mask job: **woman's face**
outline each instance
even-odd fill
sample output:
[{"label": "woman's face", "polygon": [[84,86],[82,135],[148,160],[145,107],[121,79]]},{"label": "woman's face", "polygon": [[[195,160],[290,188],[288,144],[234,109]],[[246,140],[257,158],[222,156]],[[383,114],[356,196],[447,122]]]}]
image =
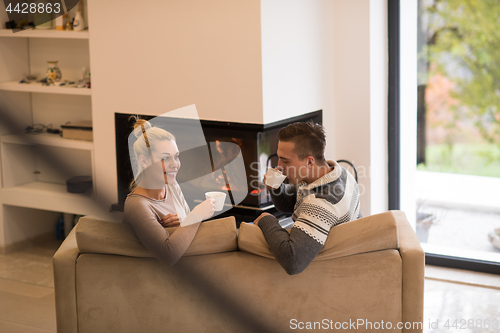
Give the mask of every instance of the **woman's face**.
[{"label": "woman's face", "polygon": [[165,181],[166,185],[167,183],[173,184],[175,181],[177,173],[181,165],[179,158],[179,151],[175,141],[166,140],[158,142],[153,152],[153,156],[157,159],[162,161],[162,168]]},{"label": "woman's face", "polygon": [[[147,161],[149,157],[146,159],[144,156],[140,156],[140,161],[144,169],[148,169],[146,173],[149,173],[149,179],[158,184],[174,184],[175,182],[177,173],[181,165],[179,158],[179,151],[175,141],[164,140],[156,142],[152,145],[152,154],[154,162],[153,164],[148,166]],[[156,185],[154,188],[158,188]]]}]

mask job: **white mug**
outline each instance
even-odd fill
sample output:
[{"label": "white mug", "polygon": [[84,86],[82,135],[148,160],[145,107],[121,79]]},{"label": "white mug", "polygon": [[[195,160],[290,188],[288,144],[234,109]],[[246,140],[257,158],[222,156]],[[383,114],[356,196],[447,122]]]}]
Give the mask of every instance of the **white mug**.
[{"label": "white mug", "polygon": [[282,174],[282,172],[276,169],[271,168],[269,167],[266,174],[266,184],[274,189],[276,189],[280,187],[281,183],[285,180],[286,176]]},{"label": "white mug", "polygon": [[226,196],[226,193],[222,192],[214,191],[210,191],[212,192],[207,192],[205,193],[206,199],[213,198],[211,199],[215,199],[215,204],[214,202],[215,207],[215,211],[220,211],[223,209]]}]

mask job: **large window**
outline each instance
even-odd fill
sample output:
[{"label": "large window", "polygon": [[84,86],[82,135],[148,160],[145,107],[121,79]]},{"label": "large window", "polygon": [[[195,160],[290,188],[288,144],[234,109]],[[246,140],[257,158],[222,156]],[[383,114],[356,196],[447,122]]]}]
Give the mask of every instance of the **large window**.
[{"label": "large window", "polygon": [[390,196],[392,200],[392,208],[399,208],[400,196],[407,195],[399,189],[403,151],[408,148],[403,143],[413,141],[404,139],[404,135],[416,135],[414,189],[416,232],[427,255],[427,262],[449,266],[496,272],[500,272],[500,28],[500,7],[497,1],[439,0],[419,0],[415,11],[417,27],[415,40],[417,44],[415,62],[417,83],[414,87],[417,104],[413,111],[416,118],[416,131],[404,131],[405,124],[399,122],[401,111],[398,99],[402,93],[403,79],[400,75],[401,49],[400,39],[407,33],[400,22],[399,1],[389,1],[390,89],[389,101],[390,113],[390,165],[394,169],[390,173]]}]

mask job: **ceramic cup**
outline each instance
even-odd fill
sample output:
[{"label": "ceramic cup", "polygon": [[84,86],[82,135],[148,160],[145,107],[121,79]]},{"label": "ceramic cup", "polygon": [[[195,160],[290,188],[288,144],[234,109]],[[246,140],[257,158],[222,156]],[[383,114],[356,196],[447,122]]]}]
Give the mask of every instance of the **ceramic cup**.
[{"label": "ceramic cup", "polygon": [[269,167],[266,174],[266,184],[274,189],[277,189],[285,179],[286,177],[287,176],[283,175],[281,171]]},{"label": "ceramic cup", "polygon": [[226,196],[226,193],[222,192],[214,191],[210,192],[207,192],[205,193],[206,199],[212,198],[215,199],[215,204],[214,202],[215,207],[215,211],[221,211],[223,208]]}]

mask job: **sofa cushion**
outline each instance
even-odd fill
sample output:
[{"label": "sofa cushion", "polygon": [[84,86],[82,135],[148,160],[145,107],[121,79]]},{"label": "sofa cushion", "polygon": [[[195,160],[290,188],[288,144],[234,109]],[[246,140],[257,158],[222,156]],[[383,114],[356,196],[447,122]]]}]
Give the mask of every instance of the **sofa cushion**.
[{"label": "sofa cushion", "polygon": [[[114,254],[135,257],[155,257],[143,245],[130,226],[120,223],[111,222],[90,217],[82,217],[76,227],[76,238],[79,249],[81,253],[97,253]],[[204,222],[200,226],[195,237],[185,253],[184,256],[219,253],[237,250],[237,238],[236,225],[234,217],[228,217],[220,219]],[[171,234],[175,228],[166,228]]]},{"label": "sofa cushion", "polygon": [[[355,254],[391,249],[398,249],[398,238],[396,218],[392,211],[365,217],[360,219],[338,225],[332,228],[330,232],[323,248],[314,260],[326,260],[336,258],[344,257]],[[238,241],[238,248],[242,251],[269,258],[274,258],[274,257],[260,228],[253,224],[241,223],[239,230]]]}]

